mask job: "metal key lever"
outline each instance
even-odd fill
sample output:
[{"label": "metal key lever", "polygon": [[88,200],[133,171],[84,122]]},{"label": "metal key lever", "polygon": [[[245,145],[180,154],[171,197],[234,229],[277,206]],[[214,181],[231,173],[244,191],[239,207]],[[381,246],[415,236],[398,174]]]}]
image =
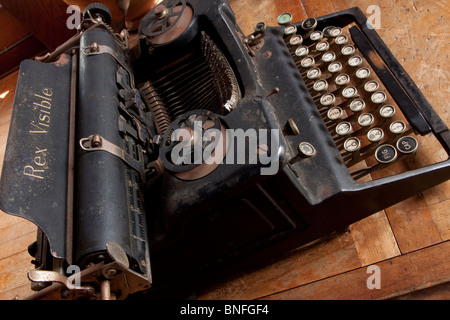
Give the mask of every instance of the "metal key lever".
[{"label": "metal key lever", "polygon": [[139,172],[143,182],[145,182],[145,168],[143,156],[143,151],[140,145],[136,145],[137,151],[138,159],[135,159],[121,148],[110,142],[101,136],[97,134],[90,136],[86,138],[80,139],[79,143],[81,148],[86,151],[90,152],[95,151],[104,151],[109,153],[118,157],[135,170]]}]

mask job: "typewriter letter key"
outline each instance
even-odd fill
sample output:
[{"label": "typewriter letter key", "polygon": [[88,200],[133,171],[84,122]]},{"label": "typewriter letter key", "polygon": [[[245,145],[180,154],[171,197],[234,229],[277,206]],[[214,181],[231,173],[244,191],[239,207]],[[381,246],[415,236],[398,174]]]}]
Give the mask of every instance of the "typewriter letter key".
[{"label": "typewriter letter key", "polygon": [[376,150],[375,155],[376,158],[379,163],[386,164],[390,163],[396,160],[397,158],[397,153],[396,149],[392,146],[387,144],[381,146]]},{"label": "typewriter letter key", "polygon": [[399,139],[396,146],[399,151],[404,154],[411,154],[418,150],[418,143],[416,139],[410,136],[406,136]]}]

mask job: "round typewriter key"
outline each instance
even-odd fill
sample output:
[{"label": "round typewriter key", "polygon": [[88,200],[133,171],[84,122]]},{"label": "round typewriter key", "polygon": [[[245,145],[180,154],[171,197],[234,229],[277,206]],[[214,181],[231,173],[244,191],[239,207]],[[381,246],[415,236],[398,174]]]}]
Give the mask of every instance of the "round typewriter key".
[{"label": "round typewriter key", "polygon": [[362,64],[363,60],[361,57],[356,55],[356,56],[351,57],[348,61],[348,64],[352,67],[358,67]]},{"label": "round typewriter key", "polygon": [[305,157],[313,157],[315,154],[316,156],[316,150],[313,145],[307,142],[303,142],[299,144],[298,148],[301,155]]},{"label": "round typewriter key", "polygon": [[339,107],[333,107],[328,111],[327,115],[330,120],[336,120],[342,117],[343,113],[343,110]]},{"label": "round typewriter key", "polygon": [[358,124],[362,127],[367,127],[371,125],[374,121],[374,117],[373,115],[369,113],[365,113],[365,114],[360,115],[358,119]]},{"label": "round typewriter key", "polygon": [[352,87],[347,87],[343,89],[342,94],[344,98],[349,99],[355,97],[357,95],[357,91],[356,87],[350,86]]},{"label": "round typewriter key", "polygon": [[406,129],[406,124],[401,121],[394,121],[390,126],[390,131],[394,134],[399,134],[403,133]]},{"label": "round typewriter key", "polygon": [[341,71],[342,69],[343,68],[341,63],[336,61],[337,62],[332,62],[328,67],[328,71],[331,73],[336,73]]},{"label": "round typewriter key", "polygon": [[343,45],[348,43],[348,36],[344,35],[342,35],[338,36],[335,40],[335,43],[339,45]]},{"label": "round typewriter key", "polygon": [[312,32],[310,36],[310,39],[314,42],[319,41],[323,39],[323,34],[322,32],[317,30],[317,31]]},{"label": "round typewriter key", "polygon": [[307,46],[302,45],[298,47],[295,52],[296,56],[301,57],[303,57],[309,54],[309,50]]},{"label": "round typewriter key", "polygon": [[376,104],[380,104],[386,102],[387,100],[387,95],[383,92],[379,91],[372,94],[371,98],[372,102]]},{"label": "round typewriter key", "polygon": [[365,101],[361,99],[357,99],[353,101],[352,101],[350,105],[350,109],[354,112],[358,112],[364,110],[366,106]]},{"label": "round typewriter key", "polygon": [[364,67],[357,70],[356,73],[357,78],[362,80],[367,79],[370,75],[371,73],[369,69]]},{"label": "round typewriter key", "polygon": [[320,92],[324,91],[328,89],[328,82],[325,80],[319,80],[314,83],[313,88],[316,92]]},{"label": "round typewriter key", "polygon": [[329,37],[331,36],[330,33],[333,28],[336,28],[333,26],[327,26],[329,27],[325,27],[323,30],[323,33],[324,37],[330,38]]},{"label": "round typewriter key", "polygon": [[355,152],[359,150],[360,150],[361,144],[360,140],[358,138],[352,137],[350,138],[348,138],[344,143],[344,149],[348,152]]},{"label": "round typewriter key", "polygon": [[322,74],[320,69],[316,67],[311,69],[307,72],[307,78],[311,80],[315,80],[319,78],[320,78],[321,74]]},{"label": "round typewriter key", "polygon": [[321,97],[320,101],[323,106],[328,106],[332,105],[335,101],[336,100],[335,97],[332,93],[326,93]]},{"label": "round typewriter key", "polygon": [[383,164],[387,164],[392,162],[396,160],[397,158],[397,152],[395,148],[391,145],[386,144],[379,147],[375,152],[375,156],[378,162]]},{"label": "round typewriter key", "polygon": [[316,50],[320,52],[323,52],[328,50],[330,46],[328,42],[326,41],[320,41],[316,46]]},{"label": "round typewriter key", "polygon": [[346,74],[341,74],[336,77],[335,82],[338,86],[342,86],[347,85],[350,81],[350,76],[349,76]]},{"label": "round typewriter key", "polygon": [[292,21],[292,17],[293,18],[291,13],[282,13],[277,19],[278,24],[283,26],[288,24]]},{"label": "round typewriter key", "polygon": [[350,123],[348,122],[340,122],[336,127],[336,133],[341,136],[344,136],[349,134],[353,132],[353,129]]},{"label": "round typewriter key", "polygon": [[286,27],[285,27],[284,31],[285,35],[292,35],[296,33],[297,31],[297,27],[294,25],[290,25]]},{"label": "round typewriter key", "polygon": [[349,56],[354,54],[356,50],[354,46],[352,45],[348,45],[344,46],[341,50],[341,53],[345,56]]},{"label": "round typewriter key", "polygon": [[377,142],[381,141],[384,137],[384,133],[382,129],[380,128],[372,128],[367,134],[367,136],[370,142]]},{"label": "round typewriter key", "polygon": [[309,18],[305,20],[304,20],[301,25],[301,28],[306,31],[310,31],[316,28],[318,23],[316,19],[314,18]]},{"label": "round typewriter key", "polygon": [[391,118],[396,112],[395,108],[391,105],[385,105],[387,106],[383,106],[380,110],[380,115],[384,118]]},{"label": "round typewriter key", "polygon": [[341,35],[342,33],[342,29],[339,27],[336,27],[332,28],[329,32],[330,36],[334,38],[335,38]]},{"label": "round typewriter key", "polygon": [[330,63],[334,61],[336,58],[336,54],[333,52],[329,51],[329,52],[324,53],[322,57],[322,61],[326,63]]},{"label": "round typewriter key", "polygon": [[303,38],[299,35],[295,35],[291,37],[290,41],[289,41],[291,45],[295,46],[299,45],[303,42]]},{"label": "round typewriter key", "polygon": [[373,80],[372,81],[368,81],[364,86],[365,91],[371,93],[377,91],[379,88],[379,83],[377,81]]},{"label": "round typewriter key", "polygon": [[417,140],[413,137],[409,136],[405,136],[405,137],[400,138],[397,142],[396,146],[399,151],[404,154],[409,154],[413,153],[417,151],[419,145]]},{"label": "round typewriter key", "polygon": [[304,58],[303,59],[301,62],[301,66],[305,68],[308,68],[314,65],[315,63],[315,59],[313,57],[309,56]]}]

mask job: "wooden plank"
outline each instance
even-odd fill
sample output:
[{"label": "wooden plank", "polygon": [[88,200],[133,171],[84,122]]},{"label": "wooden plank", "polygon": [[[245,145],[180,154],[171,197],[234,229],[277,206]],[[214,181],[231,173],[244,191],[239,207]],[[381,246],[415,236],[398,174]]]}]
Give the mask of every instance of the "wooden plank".
[{"label": "wooden plank", "polygon": [[387,215],[397,240],[397,242],[402,253],[405,253],[420,249],[443,241],[439,231],[423,198],[419,195],[408,199],[390,208],[386,209]]},{"label": "wooden plank", "polygon": [[301,0],[280,0],[275,2],[275,3],[277,10],[277,16],[281,15],[282,13],[287,12],[291,13],[293,18],[293,22],[297,22],[302,21],[308,18],[306,11]]},{"label": "wooden plank", "polygon": [[22,42],[15,46],[10,48],[8,51],[3,53],[0,57],[0,78],[12,72],[17,69],[22,61],[26,59],[30,59],[34,57],[43,53],[47,49],[37,38],[33,36],[25,37]]},{"label": "wooden plank", "polygon": [[269,26],[277,26],[278,9],[273,0],[263,0],[259,1],[249,0],[229,0],[229,3],[236,16],[237,22],[241,29],[245,35],[251,34],[254,30],[255,26],[258,22],[265,22]]},{"label": "wooden plank", "polygon": [[0,300],[23,300],[28,297],[37,292],[31,290],[30,285],[30,283],[27,284],[23,285],[14,287],[10,289],[0,292]]},{"label": "wooden plank", "polygon": [[443,240],[450,240],[450,216],[449,212],[450,204],[450,199],[445,201],[439,202],[428,207],[433,220],[435,223]]},{"label": "wooden plank", "polygon": [[0,94],[8,94],[4,98],[0,98],[0,174],[3,167],[3,162],[11,118],[12,111],[17,80],[18,78],[18,70],[1,79],[0,80]]},{"label": "wooden plank", "polygon": [[420,290],[429,288],[450,282],[450,261],[448,253],[450,249],[450,242],[444,242],[437,245],[378,263],[380,279],[380,289],[369,289],[367,285],[369,278],[374,275],[374,272],[365,267],[361,268],[316,282],[265,297],[263,299],[274,300],[312,300],[316,299],[335,300],[389,299]]},{"label": "wooden plank", "polygon": [[21,236],[2,243],[0,247],[0,259],[3,259],[11,257],[18,252],[21,252],[27,249],[28,245],[29,245],[35,241],[36,241],[36,232],[30,232]]},{"label": "wooden plank", "polygon": [[0,7],[0,30],[2,30],[2,36],[0,39],[0,52],[1,52],[12,45],[16,43],[30,34],[29,30],[28,30],[12,15],[3,7]]},{"label": "wooden plank", "polygon": [[30,282],[27,276],[28,271],[32,268],[26,267],[19,269],[6,273],[1,273],[0,276],[0,293],[8,291],[15,288],[30,285]]},{"label": "wooden plank", "polygon": [[6,9],[44,44],[48,49],[53,50],[63,43],[76,33],[76,30],[72,30],[68,29],[66,23],[69,16],[66,12],[67,6],[62,0],[48,0],[44,2],[37,0],[23,0],[19,1],[13,0],[0,0],[0,2]]},{"label": "wooden plank", "polygon": [[310,17],[317,17],[339,11],[339,3],[341,2],[333,1],[321,0],[307,1],[303,0],[302,2],[305,10],[309,18]]},{"label": "wooden plank", "polygon": [[399,300],[409,300],[407,301],[416,300],[436,300],[434,301],[441,300],[450,300],[450,283],[444,283],[444,284],[421,290],[412,292],[392,299]]},{"label": "wooden plank", "polygon": [[0,227],[0,245],[9,241],[12,240],[19,238],[22,236],[32,233],[36,233],[37,231],[37,226],[30,222],[24,219],[20,219],[20,221],[12,225],[5,227],[4,228],[1,224]]},{"label": "wooden plank", "polygon": [[362,267],[390,258],[397,256],[401,254],[388,220],[384,211],[382,211],[368,217],[349,226]]},{"label": "wooden plank", "polygon": [[[384,260],[399,255],[400,253],[394,234],[386,215],[384,210],[359,221],[349,226],[362,266],[369,265],[378,261]],[[352,167],[352,170],[358,170],[366,168],[367,164],[364,162],[360,162]],[[370,175],[369,175],[360,179],[360,182],[367,182],[373,180]]]},{"label": "wooden plank", "polygon": [[347,232],[328,241],[302,251],[294,253],[288,257],[267,267],[261,269],[254,272],[244,274],[228,282],[219,284],[211,288],[206,289],[199,295],[199,299],[203,300],[244,300],[255,299],[316,281],[357,268],[361,266],[357,252],[351,235]]}]

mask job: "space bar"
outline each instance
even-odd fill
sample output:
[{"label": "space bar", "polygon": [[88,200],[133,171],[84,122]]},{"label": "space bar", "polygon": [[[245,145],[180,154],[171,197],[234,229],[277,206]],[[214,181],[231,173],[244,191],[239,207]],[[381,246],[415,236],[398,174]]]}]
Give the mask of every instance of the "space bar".
[{"label": "space bar", "polygon": [[421,112],[416,105],[398,82],[379,55],[374,49],[364,34],[358,29],[360,28],[353,26],[350,31],[353,41],[360,51],[365,57],[373,69],[385,86],[402,111],[408,121],[413,127],[416,130],[422,135],[430,133],[431,129],[428,123]]}]

